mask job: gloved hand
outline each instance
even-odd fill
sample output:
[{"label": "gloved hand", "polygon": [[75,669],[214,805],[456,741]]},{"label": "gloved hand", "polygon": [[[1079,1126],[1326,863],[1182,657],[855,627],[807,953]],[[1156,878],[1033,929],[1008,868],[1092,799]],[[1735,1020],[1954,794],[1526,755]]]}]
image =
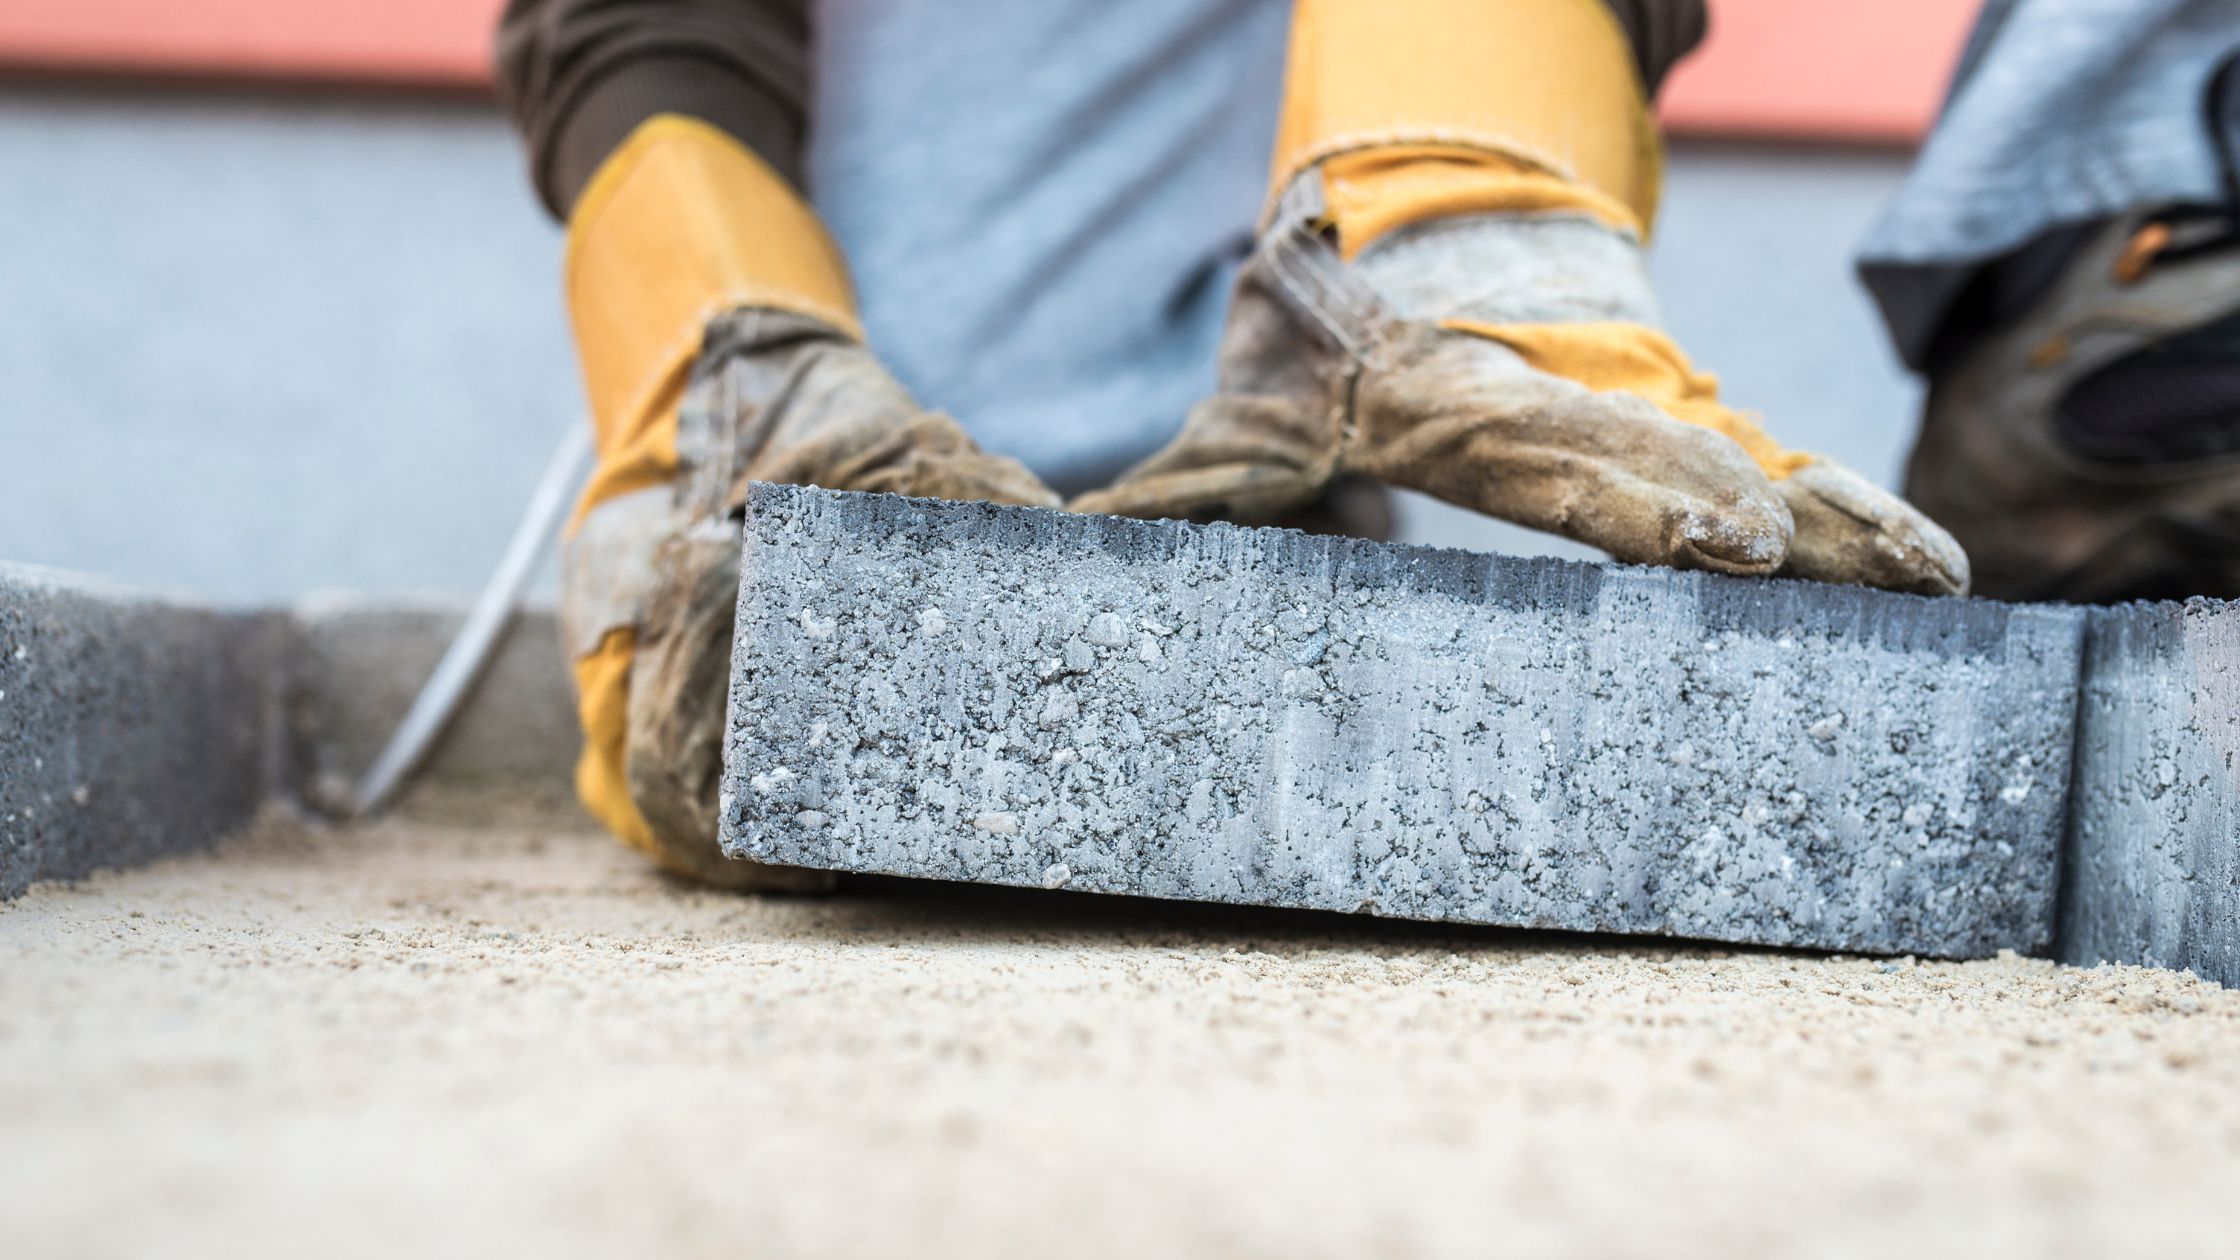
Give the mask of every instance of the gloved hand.
[{"label": "gloved hand", "polygon": [[910,495],[1056,506],[1057,498],[1017,462],[980,451],[951,418],[923,410],[861,343],[840,258],[808,209],[782,180],[724,134],[694,121],[668,115],[648,122],[603,166],[570,215],[569,299],[598,436],[599,462],[562,554],[562,626],[572,660],[586,742],[577,772],[578,796],[607,827],[672,870],[711,882],[760,890],[828,887],[829,875],[723,859],[715,843],[717,799],[746,484],[758,480]]},{"label": "gloved hand", "polygon": [[[1658,330],[1640,243],[1655,197],[1654,141],[1620,37],[1598,0],[1411,0],[1376,6],[1302,0],[1295,13],[1276,201],[1238,283],[1220,358],[1218,392],[1194,410],[1176,441],[1109,487],[1074,500],[1077,511],[1269,521],[1341,474],[1361,475],[1595,545],[1626,561],[1798,576],[1932,593],[1965,591],[1967,559],[1947,534],[1911,507],[1835,463],[1785,450],[1748,418],[1720,403],[1715,383]],[[1570,170],[1554,170],[1545,153],[1570,142]]]},{"label": "gloved hand", "polygon": [[1601,547],[1619,560],[1754,574],[1774,573],[1946,595],[1967,588],[1966,558],[1945,532],[1917,511],[1838,464],[1785,450],[1748,418],[1720,404],[1715,387],[1656,326],[1636,246],[1621,233],[1583,217],[1492,214],[1431,221],[1394,231],[1349,263],[1340,258],[1307,179],[1241,273],[1222,350],[1218,392],[1194,410],[1178,439],[1110,487],[1075,499],[1077,511],[1270,521],[1341,474],[1357,474]]}]

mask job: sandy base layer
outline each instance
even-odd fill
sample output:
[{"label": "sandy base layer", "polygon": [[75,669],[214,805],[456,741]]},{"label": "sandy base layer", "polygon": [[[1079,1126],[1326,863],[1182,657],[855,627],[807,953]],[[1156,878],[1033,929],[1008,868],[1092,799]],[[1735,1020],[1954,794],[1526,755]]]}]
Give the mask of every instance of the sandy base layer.
[{"label": "sandy base layer", "polygon": [[454,799],[380,825],[318,834],[270,823],[217,855],[35,891],[0,910],[0,1190],[10,1255],[590,1254],[827,1255],[1038,1254],[1839,1256],[2213,1254],[2230,1247],[2240,1194],[2240,996],[2182,975],[2009,960],[1964,965],[1824,958],[889,882],[817,902],[741,899],[673,884],[563,813]]}]

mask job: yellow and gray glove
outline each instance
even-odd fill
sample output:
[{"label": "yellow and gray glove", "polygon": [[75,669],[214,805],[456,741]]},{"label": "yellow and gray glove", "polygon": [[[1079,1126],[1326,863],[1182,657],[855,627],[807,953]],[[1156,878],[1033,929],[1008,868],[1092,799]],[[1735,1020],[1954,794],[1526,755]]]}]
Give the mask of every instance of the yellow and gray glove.
[{"label": "yellow and gray glove", "polygon": [[586,740],[575,778],[580,799],[613,832],[676,872],[736,887],[819,888],[827,876],[722,859],[716,845],[716,804],[746,483],[757,480],[914,495],[1055,506],[1058,499],[1018,462],[981,452],[951,418],[923,410],[864,347],[843,260],[821,225],[785,180],[726,134],[695,120],[668,114],[645,122],[602,166],[569,216],[568,300],[596,432],[598,461],[562,552],[562,619]]}]

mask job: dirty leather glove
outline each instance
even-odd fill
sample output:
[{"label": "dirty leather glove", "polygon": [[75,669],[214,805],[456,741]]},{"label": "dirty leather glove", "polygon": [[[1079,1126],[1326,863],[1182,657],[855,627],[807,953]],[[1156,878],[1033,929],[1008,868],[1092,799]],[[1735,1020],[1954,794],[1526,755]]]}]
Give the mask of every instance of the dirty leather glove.
[{"label": "dirty leather glove", "polygon": [[1400,0],[1377,6],[1306,0],[1297,5],[1276,164],[1279,192],[1238,282],[1220,355],[1218,392],[1193,410],[1179,438],[1111,486],[1074,500],[1077,511],[1269,521],[1338,475],[1364,476],[1598,546],[1621,560],[1752,574],[1776,573],[1930,593],[1965,591],[1967,559],[1946,533],[1901,500],[1828,460],[1783,449],[1749,418],[1721,404],[1716,388],[1659,329],[1640,244],[1657,199],[1657,145],[1621,35],[1598,0]]},{"label": "dirty leather glove", "polygon": [[570,215],[569,302],[593,413],[599,460],[562,552],[562,630],[572,663],[586,744],[575,775],[579,797],[603,825],[671,870],[724,886],[795,891],[830,886],[828,874],[723,859],[716,843],[717,800],[746,486],[756,480],[908,495],[1054,506],[1058,499],[1019,463],[981,451],[951,418],[923,410],[862,343],[841,257],[807,207],[783,180],[726,135],[693,120],[663,115],[644,124],[603,166]]},{"label": "dirty leather glove", "polygon": [[1241,274],[1222,346],[1217,393],[1194,409],[1178,439],[1108,488],[1076,498],[1073,509],[1126,515],[1273,520],[1339,474],[1358,474],[1600,547],[1619,560],[1750,574],[1775,573],[1941,595],[1967,589],[1967,559],[1944,531],[1898,498],[1833,462],[1784,450],[1750,419],[1720,404],[1715,386],[1658,330],[1634,243],[1586,217],[1489,214],[1423,222],[1391,233],[1349,264],[1321,225],[1316,183],[1304,180]]}]

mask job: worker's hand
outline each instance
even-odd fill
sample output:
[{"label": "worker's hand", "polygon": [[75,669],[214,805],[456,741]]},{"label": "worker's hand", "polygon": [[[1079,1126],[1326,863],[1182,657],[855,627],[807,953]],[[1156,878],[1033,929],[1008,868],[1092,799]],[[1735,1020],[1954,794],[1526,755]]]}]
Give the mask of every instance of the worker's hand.
[{"label": "worker's hand", "polygon": [[1077,511],[1269,521],[1342,473],[1359,474],[1594,545],[1623,561],[1796,576],[1945,595],[1967,589],[1967,559],[1949,535],[1907,504],[1833,462],[1784,450],[1750,420],[1719,403],[1715,384],[1658,331],[1637,246],[1630,236],[1580,216],[1495,214],[1433,220],[1384,235],[1350,262],[1341,258],[1307,180],[1284,202],[1240,278],[1221,355],[1219,392],[1194,410],[1178,440],[1111,486],[1073,501]]},{"label": "worker's hand", "polygon": [[722,859],[717,844],[717,801],[746,487],[752,479],[832,488],[1056,506],[1056,497],[1018,463],[981,452],[950,418],[924,411],[865,346],[841,252],[796,189],[731,136],[697,118],[665,114],[646,120],[603,164],[570,211],[568,301],[600,456],[562,556],[562,618],[586,741],[575,779],[579,797],[604,826],[671,869],[715,883],[755,889],[828,886],[829,876]]},{"label": "worker's hand", "polygon": [[741,549],[740,516],[750,480],[919,496],[1057,506],[1058,498],[1019,463],[981,451],[952,419],[923,410],[860,343],[806,316],[764,309],[735,312],[712,325],[678,415],[675,480],[612,500],[590,514],[564,554],[563,619],[575,652],[587,745],[577,784],[586,801],[610,826],[673,869],[713,883],[768,891],[828,887],[828,875],[723,859],[716,846],[717,803]]}]

